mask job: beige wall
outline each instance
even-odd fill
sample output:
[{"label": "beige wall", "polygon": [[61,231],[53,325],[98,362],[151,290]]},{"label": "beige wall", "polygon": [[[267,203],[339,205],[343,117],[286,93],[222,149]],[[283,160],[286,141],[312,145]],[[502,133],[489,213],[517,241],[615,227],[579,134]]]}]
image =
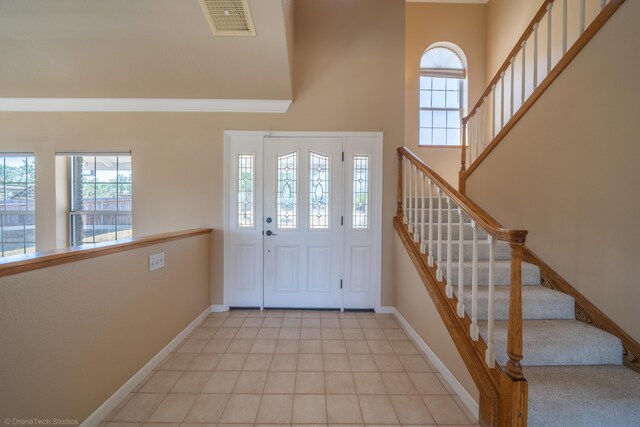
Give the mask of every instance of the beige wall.
[{"label": "beige wall", "polygon": [[468,371],[449,333],[432,300],[424,286],[411,260],[400,239],[396,234],[394,238],[394,260],[396,267],[395,284],[396,282],[395,293],[396,308],[411,325],[431,349],[475,400],[479,402],[479,392]]},{"label": "beige wall", "polygon": [[637,340],[640,340],[640,313],[637,308],[640,297],[640,263],[636,260],[640,250],[640,232],[637,223],[640,216],[640,201],[638,197],[640,146],[638,138],[637,115],[640,110],[640,81],[637,76],[640,65],[640,38],[629,36],[636,33],[636,22],[640,12],[640,2],[627,1],[475,172],[467,182],[468,195],[505,226],[529,229],[528,246],[583,294]]},{"label": "beige wall", "polygon": [[433,43],[447,41],[458,45],[465,53],[468,63],[468,108],[472,107],[483,92],[485,83],[485,5],[418,3],[408,3],[406,8],[405,51],[405,144],[447,181],[457,187],[460,164],[460,148],[418,147],[419,107],[419,64],[423,53]]},{"label": "beige wall", "polygon": [[[55,248],[56,220],[54,153],[63,150],[131,149],[133,166],[133,208],[134,234],[138,236],[195,227],[210,227],[221,230],[223,226],[223,130],[384,131],[384,153],[382,305],[393,305],[392,220],[396,206],[396,148],[404,142],[403,66],[404,62],[404,0],[358,0],[347,2],[336,0],[297,0],[295,7],[295,51],[294,102],[287,114],[124,113],[0,113],[0,150],[35,151],[37,166],[37,240],[39,250]],[[212,246],[212,304],[222,304],[223,239],[221,231],[215,231]]]},{"label": "beige wall", "polygon": [[494,76],[507,57],[542,4],[542,0],[490,0],[486,7],[486,83],[488,83]]},{"label": "beige wall", "polygon": [[[0,279],[0,381],[0,414],[5,418],[31,419],[35,417],[43,419],[66,418],[81,421],[96,409],[191,322],[209,306],[209,254],[210,234],[189,238],[6,277]],[[148,272],[148,255],[165,252],[165,268]]]}]

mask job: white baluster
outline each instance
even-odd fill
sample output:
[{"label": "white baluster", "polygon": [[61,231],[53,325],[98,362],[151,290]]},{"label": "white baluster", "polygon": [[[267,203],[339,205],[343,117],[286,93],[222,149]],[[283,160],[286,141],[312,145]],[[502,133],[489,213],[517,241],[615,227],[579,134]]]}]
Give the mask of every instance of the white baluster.
[{"label": "white baluster", "polygon": [[434,262],[433,253],[433,249],[432,245],[433,239],[433,206],[432,208],[433,200],[433,183],[429,178],[429,201],[430,199],[428,216],[429,226],[428,252],[428,256],[427,260],[430,267],[433,266],[433,260]]},{"label": "white baluster", "polygon": [[442,260],[442,189],[438,186],[437,190],[438,194],[438,222],[437,255],[437,264],[436,279],[441,282],[443,281]]},{"label": "white baluster", "polygon": [[[476,133],[476,160],[478,157],[478,153],[482,151],[481,149],[480,151],[480,138],[478,138],[478,129],[480,126],[480,115],[478,110],[476,110],[475,118],[476,120],[476,127],[475,125]],[[481,104],[478,108],[482,108]]]},{"label": "white baluster", "polygon": [[461,207],[458,207],[459,219],[459,250],[458,273],[458,296],[457,313],[459,317],[463,318],[465,309],[464,304],[464,226],[463,211]]},{"label": "white baluster", "polygon": [[501,91],[501,96],[500,117],[500,129],[502,129],[504,125],[504,109],[505,99],[504,82],[505,72],[502,72],[500,77]]},{"label": "white baluster", "polygon": [[525,100],[526,84],[526,48],[527,42],[525,39],[522,44],[522,78],[521,99],[521,106],[523,105]]},{"label": "white baluster", "polygon": [[473,340],[478,340],[477,308],[478,298],[477,294],[478,292],[478,258],[477,225],[475,221],[471,222],[473,235],[472,246],[472,309],[470,333]]},{"label": "white baluster", "polygon": [[514,110],[514,101],[515,97],[514,92],[514,63],[516,58],[515,57],[515,56],[511,59],[510,64],[510,113],[509,120],[512,116],[513,118]]},{"label": "white baluster", "polygon": [[470,134],[471,124],[473,117],[469,117],[465,125],[466,127],[466,134],[468,150],[468,154],[469,164],[472,164],[474,159],[473,155],[474,151],[473,143],[472,138]]},{"label": "white baluster", "polygon": [[492,135],[491,139],[495,138],[496,132],[496,104],[495,97],[496,99],[495,93],[496,85],[493,85],[492,88]]},{"label": "white baluster", "polygon": [[419,220],[418,213],[418,191],[419,173],[421,173],[418,168],[416,164],[415,182],[414,199],[414,237],[414,242],[418,243],[420,240],[418,221]]},{"label": "white baluster", "polygon": [[482,119],[483,126],[483,130],[482,134],[483,140],[483,149],[486,148],[486,130],[487,124],[486,119],[488,107],[488,97],[485,97],[483,101],[483,121]]},{"label": "white baluster", "polygon": [[447,266],[446,277],[447,281],[446,288],[446,294],[448,298],[452,298],[453,294],[452,279],[452,219],[452,203],[451,199],[447,196],[447,213],[448,217],[447,230]]},{"label": "white baluster", "polygon": [[487,348],[485,354],[485,363],[492,369],[495,365],[494,342],[494,299],[495,277],[495,258],[496,240],[493,236],[489,235],[488,238],[490,254],[489,257],[489,278],[488,301],[488,323],[487,344]]},{"label": "white baluster", "polygon": [[404,194],[403,207],[404,212],[403,219],[403,223],[407,225],[409,221],[408,218],[408,195],[409,197],[408,190],[408,177],[409,173],[408,168],[408,162],[406,157],[403,157],[403,196]]},{"label": "white baluster", "polygon": [[581,36],[583,32],[584,32],[586,23],[585,10],[585,0],[580,0],[579,7],[579,19],[580,23],[579,32]]},{"label": "white baluster", "polygon": [[553,1],[547,5],[547,27],[548,32],[547,39],[547,74],[551,71],[552,51],[552,17]]},{"label": "white baluster", "polygon": [[412,207],[412,194],[413,167],[413,163],[410,162],[409,165],[408,189],[408,202],[407,200],[408,208],[408,229],[411,234],[413,231],[413,221],[412,216],[413,212]]},{"label": "white baluster", "polygon": [[606,0],[601,0],[600,3],[600,7],[601,11],[606,5],[607,0],[606,2]]},{"label": "white baluster", "polygon": [[425,203],[426,205],[425,194],[425,182],[426,178],[425,174],[422,174],[421,191],[422,200],[421,207],[421,230],[420,235],[421,239],[420,250],[422,254],[426,254],[426,241],[425,236],[426,216],[425,214],[426,210]]},{"label": "white baluster", "polygon": [[533,29],[534,27],[534,56],[533,60],[534,64],[533,73],[533,89],[537,88],[538,84],[538,41],[539,37],[538,33],[539,27],[539,23],[535,23]]},{"label": "white baluster", "polygon": [[568,0],[563,0],[563,26],[562,41],[563,55],[566,53],[567,49],[567,35],[568,13]]}]

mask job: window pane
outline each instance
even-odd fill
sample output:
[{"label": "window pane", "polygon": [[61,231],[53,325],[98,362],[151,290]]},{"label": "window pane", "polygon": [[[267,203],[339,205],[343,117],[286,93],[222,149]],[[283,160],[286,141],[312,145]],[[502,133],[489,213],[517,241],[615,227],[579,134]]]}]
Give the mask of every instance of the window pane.
[{"label": "window pane", "polygon": [[446,88],[446,78],[433,78],[433,89],[436,90],[445,90]]},{"label": "window pane", "polygon": [[79,201],[80,202],[78,207],[83,210],[96,210],[96,203],[95,199],[96,195],[96,184],[92,182],[88,183],[81,183],[81,197]]},{"label": "window pane", "polygon": [[8,153],[0,155],[0,211],[4,211],[0,215],[0,257],[18,255],[35,251],[35,157],[31,155],[16,155]]},{"label": "window pane", "polygon": [[433,125],[433,112],[431,111],[420,111],[420,127],[432,127]]},{"label": "window pane", "polygon": [[460,86],[460,79],[451,78],[447,78],[446,86],[447,90],[453,90],[458,91]]},{"label": "window pane", "polygon": [[[71,210],[71,244],[75,246],[80,244],[110,241],[131,236],[131,207],[132,192],[131,155],[119,155],[83,156],[71,156],[71,193],[72,197]],[[122,212],[126,215],[116,215],[115,212]],[[96,213],[92,215],[88,212],[101,212],[105,214]],[[125,218],[124,222],[120,224],[121,218]],[[119,224],[125,228],[119,230]],[[80,216],[80,212],[86,212]]]},{"label": "window pane", "polygon": [[446,134],[446,129],[433,129],[433,145],[447,145]]},{"label": "window pane", "polygon": [[329,191],[330,175],[329,156],[325,156],[311,152],[309,162],[310,167],[309,176],[309,228],[314,229],[329,229],[330,205],[330,195]]},{"label": "window pane", "polygon": [[28,188],[26,183],[5,183],[5,210],[18,210],[23,211],[27,210],[27,198]]},{"label": "window pane", "polygon": [[435,108],[445,108],[446,106],[446,92],[444,91],[433,91],[432,94],[432,107]]},{"label": "window pane", "polygon": [[96,169],[95,174],[97,182],[104,183],[116,182],[117,178],[117,156],[100,156],[95,158],[95,163]]},{"label": "window pane", "polygon": [[420,93],[420,107],[423,108],[431,107],[431,91],[427,91],[421,90]]},{"label": "window pane", "polygon": [[459,110],[457,111],[447,111],[447,127],[450,128],[459,128],[461,119]]},{"label": "window pane", "polygon": [[237,223],[238,227],[254,227],[254,206],[255,202],[254,181],[254,156],[251,154],[240,154],[238,157],[238,191],[237,195],[238,199],[238,214]]},{"label": "window pane", "polygon": [[446,111],[433,111],[433,126],[436,128],[445,128],[446,126]]},{"label": "window pane", "polygon": [[431,89],[432,87],[432,83],[433,79],[432,77],[420,76],[420,89],[422,90]]},{"label": "window pane", "polygon": [[282,156],[278,156],[277,161],[277,197],[276,206],[277,228],[297,228],[297,153],[294,153]]},{"label": "window pane", "polygon": [[115,219],[116,219],[116,239],[120,240],[121,239],[125,239],[132,238],[132,219],[131,215],[117,215]]},{"label": "window pane", "polygon": [[460,145],[460,133],[459,129],[447,129],[447,145]]},{"label": "window pane", "polygon": [[433,141],[432,140],[432,129],[430,128],[420,128],[419,140],[419,144],[422,145],[432,145]]},{"label": "window pane", "polygon": [[353,192],[352,215],[352,227],[355,229],[367,229],[369,226],[369,182],[368,178],[369,172],[369,156],[361,155],[353,156]]},{"label": "window pane", "polygon": [[456,91],[447,91],[446,94],[446,107],[449,108],[460,108],[460,93]]}]

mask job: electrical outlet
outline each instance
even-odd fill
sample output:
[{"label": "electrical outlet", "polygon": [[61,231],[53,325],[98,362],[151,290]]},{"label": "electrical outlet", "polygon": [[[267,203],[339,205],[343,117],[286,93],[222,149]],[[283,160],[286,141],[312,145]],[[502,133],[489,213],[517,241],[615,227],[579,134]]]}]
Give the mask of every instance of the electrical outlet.
[{"label": "electrical outlet", "polygon": [[149,256],[149,271],[158,270],[156,269],[163,268],[165,264],[164,261],[164,252],[156,254],[154,254]]}]

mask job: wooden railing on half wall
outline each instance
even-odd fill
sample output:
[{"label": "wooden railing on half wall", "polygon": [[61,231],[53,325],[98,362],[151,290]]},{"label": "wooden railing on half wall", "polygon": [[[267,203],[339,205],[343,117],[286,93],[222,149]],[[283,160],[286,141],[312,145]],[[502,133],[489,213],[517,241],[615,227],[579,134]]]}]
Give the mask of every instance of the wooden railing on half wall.
[{"label": "wooden railing on half wall", "polygon": [[196,228],[187,230],[171,232],[134,238],[71,247],[6,258],[0,262],[0,278],[26,272],[60,265],[131,250],[166,242],[188,238],[211,233],[213,229],[207,228]]},{"label": "wooden railing on half wall", "polygon": [[[520,362],[523,356],[522,321],[522,259],[527,230],[505,229],[478,206],[447,183],[406,147],[399,147],[398,152],[398,189],[397,209],[394,226],[422,279],[480,392],[480,421],[483,426],[526,426],[527,418],[528,384],[524,377]],[[494,322],[495,258],[497,241],[507,242],[510,247],[510,289],[507,348],[508,361],[505,366],[497,365],[494,350]],[[480,336],[478,325],[478,244],[480,229],[486,234],[489,245],[488,312],[486,341]],[[470,226],[472,235],[471,280],[471,296],[465,289],[465,261],[464,250],[465,232]],[[453,243],[458,245],[458,259],[454,262]],[[465,300],[472,302],[470,313],[465,310]]]},{"label": "wooden railing on half wall", "polygon": [[462,132],[461,168],[459,174],[459,191],[465,193],[465,180],[501,141],[541,96],[626,0],[580,0],[570,2],[566,0],[544,0],[540,8],[476,104],[462,120],[461,126]]}]

